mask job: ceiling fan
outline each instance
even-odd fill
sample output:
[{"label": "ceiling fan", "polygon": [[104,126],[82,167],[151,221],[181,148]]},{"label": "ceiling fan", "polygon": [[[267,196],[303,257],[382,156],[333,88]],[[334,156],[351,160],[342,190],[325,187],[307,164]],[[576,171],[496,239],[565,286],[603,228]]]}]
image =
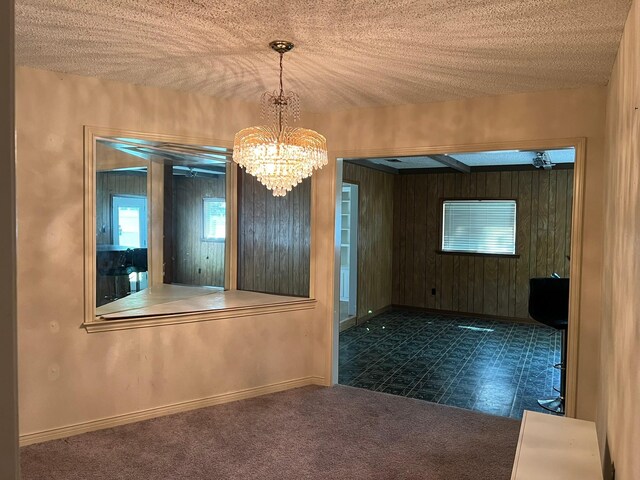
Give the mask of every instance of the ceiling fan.
[{"label": "ceiling fan", "polygon": [[555,165],[551,161],[547,152],[541,151],[537,151],[534,158],[532,159],[532,163],[535,168],[542,168],[546,170],[552,169]]}]

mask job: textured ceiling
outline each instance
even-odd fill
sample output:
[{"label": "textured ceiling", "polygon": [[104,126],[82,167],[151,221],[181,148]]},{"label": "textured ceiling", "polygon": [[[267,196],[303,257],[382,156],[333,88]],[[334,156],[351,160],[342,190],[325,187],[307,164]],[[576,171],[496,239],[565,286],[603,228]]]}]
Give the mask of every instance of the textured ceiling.
[{"label": "textured ceiling", "polygon": [[219,97],[256,101],[263,90],[277,87],[277,55],[266,47],[270,40],[282,38],[296,42],[296,49],[285,57],[285,84],[301,94],[304,110],[319,111],[365,106],[430,102],[478,96],[607,84],[631,0],[376,0],[277,1],[261,0],[16,0],[16,52],[19,65],[136,83],[195,91]]}]

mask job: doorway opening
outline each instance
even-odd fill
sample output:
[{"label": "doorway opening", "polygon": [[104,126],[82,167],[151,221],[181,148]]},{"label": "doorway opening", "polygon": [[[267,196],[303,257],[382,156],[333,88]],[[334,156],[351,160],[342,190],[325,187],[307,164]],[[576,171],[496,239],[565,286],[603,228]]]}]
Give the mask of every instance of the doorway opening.
[{"label": "doorway opening", "polygon": [[[346,330],[340,323],[337,360],[339,383],[520,419],[524,410],[545,411],[538,400],[561,398],[563,414],[566,395],[563,371],[572,370],[571,344],[575,345],[577,320],[569,321],[569,270],[573,281],[580,265],[571,261],[575,204],[574,183],[575,145],[557,145],[551,148],[483,150],[391,157],[343,158],[343,177],[360,179],[360,208],[370,213],[365,218],[376,218],[376,228],[361,228],[358,244],[377,249],[375,255],[361,250],[358,267],[361,278],[366,267],[367,287],[359,291],[364,316]],[[548,295],[561,295],[562,314],[530,308],[534,291],[539,286],[555,288],[542,292],[542,309],[551,304]],[[543,280],[529,290],[535,279]],[[568,346],[563,342],[568,329]]]}]

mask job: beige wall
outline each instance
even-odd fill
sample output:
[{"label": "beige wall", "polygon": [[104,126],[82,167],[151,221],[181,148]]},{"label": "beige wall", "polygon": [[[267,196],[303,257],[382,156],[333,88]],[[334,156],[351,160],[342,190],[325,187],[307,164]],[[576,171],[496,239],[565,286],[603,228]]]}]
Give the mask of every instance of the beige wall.
[{"label": "beige wall", "polygon": [[470,99],[466,100],[419,105],[347,110],[315,118],[315,125],[319,131],[327,136],[329,146],[335,154],[347,156],[378,149],[437,147],[443,152],[451,151],[455,146],[461,145],[583,137],[587,138],[586,155],[585,217],[583,245],[583,282],[581,286],[581,313],[578,360],[578,395],[577,414],[579,418],[595,419],[599,366],[603,226],[604,123],[606,90],[602,87],[588,88]]},{"label": "beige wall", "polygon": [[602,341],[602,376],[598,417],[598,430],[602,449],[608,445],[618,480],[628,480],[640,478],[640,348],[640,3],[636,0],[632,7],[609,85],[606,129],[607,147],[605,153],[606,163],[605,226]]},{"label": "beige wall", "polygon": [[[88,334],[79,327],[83,320],[83,135],[83,125],[97,125],[137,131],[207,137],[230,143],[236,130],[258,121],[258,109],[243,103],[218,100],[196,95],[21,68],[17,73],[18,195],[19,221],[18,284],[21,433],[26,434],[255,387],[306,378],[327,383],[331,370],[335,284],[333,275],[338,253],[334,233],[334,200],[336,196],[336,164],[333,160],[314,176],[313,201],[316,207],[311,257],[316,309],[308,311],[141,329]],[[599,318],[602,234],[602,201],[604,88],[586,89],[485,98],[417,106],[352,110],[324,116],[307,116],[306,124],[326,134],[332,151],[470,144],[516,140],[536,140],[565,137],[587,137],[586,224],[585,230],[578,416],[591,419],[595,414],[594,394],[598,376]]]},{"label": "beige wall", "polygon": [[[207,137],[229,143],[238,129],[257,122],[260,111],[251,105],[173,91],[142,87],[36,70],[19,68],[17,72],[16,112],[18,148],[18,307],[20,428],[23,435],[138,411],[324,374],[324,370],[313,370],[313,332],[318,318],[330,318],[328,291],[320,286],[318,307],[312,310],[149,328],[87,334],[80,326],[83,321],[83,125],[111,127],[136,131]],[[334,220],[324,215],[322,230],[331,231]],[[315,250],[330,259],[333,246],[324,244],[328,251]],[[319,268],[323,280],[330,276],[324,267]]]},{"label": "beige wall", "polygon": [[14,159],[14,101],[13,42],[14,38],[13,21],[13,1],[0,2],[0,163],[2,167],[2,174],[0,178],[0,223],[3,227],[0,231],[0,269],[3,273],[0,280],[0,426],[0,478],[8,480],[19,478],[18,448],[17,442],[18,428],[16,335],[15,298],[15,228]]},{"label": "beige wall", "polygon": [[358,214],[357,261],[358,267],[357,318],[367,317],[370,312],[376,312],[392,304],[392,261],[393,239],[393,175],[344,162],[343,181],[358,184]]}]

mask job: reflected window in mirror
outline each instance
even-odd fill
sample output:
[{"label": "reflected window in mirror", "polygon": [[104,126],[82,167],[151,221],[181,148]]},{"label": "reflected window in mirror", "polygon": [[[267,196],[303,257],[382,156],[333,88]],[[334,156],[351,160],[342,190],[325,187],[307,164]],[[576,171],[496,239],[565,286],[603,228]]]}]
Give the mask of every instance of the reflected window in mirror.
[{"label": "reflected window in mirror", "polygon": [[203,239],[207,241],[224,241],[226,236],[226,203],[224,198],[206,197],[203,200],[202,214],[203,212]]},{"label": "reflected window in mirror", "polygon": [[[300,306],[304,300],[313,298],[311,254],[312,180],[307,178],[284,197],[276,197],[259,182],[232,162],[232,152],[229,148],[186,143],[189,138],[150,134],[146,139],[135,133],[105,129],[100,133],[87,126],[86,135],[86,225],[96,225],[85,232],[86,257],[85,310],[88,324],[100,320],[139,320],[156,324],[187,321],[185,315],[206,319],[203,313],[209,311],[275,305],[280,309],[311,308],[312,302]],[[134,328],[120,324],[112,328]]]},{"label": "reflected window in mirror", "polygon": [[[173,219],[165,225],[165,268],[164,283],[196,286],[225,287],[225,234],[227,218],[225,209],[226,187],[225,164],[207,166],[191,167],[185,170],[182,166],[173,166],[171,174],[171,193],[165,190],[166,206],[171,202]],[[218,234],[216,238],[209,237]]]},{"label": "reflected window in mirror", "polygon": [[216,147],[170,144],[131,138],[99,138],[95,145],[96,296],[96,315],[132,310],[223,290],[226,276],[227,184],[227,149]]},{"label": "reflected window in mirror", "polygon": [[[97,265],[96,292],[96,307],[101,306],[128,295],[133,291],[138,291],[147,287],[147,240],[148,236],[147,215],[147,199],[148,165],[142,159],[130,156],[99,143],[97,147],[97,152],[100,159],[96,175],[96,261]],[[134,254],[137,260],[135,266],[133,260]]]}]

